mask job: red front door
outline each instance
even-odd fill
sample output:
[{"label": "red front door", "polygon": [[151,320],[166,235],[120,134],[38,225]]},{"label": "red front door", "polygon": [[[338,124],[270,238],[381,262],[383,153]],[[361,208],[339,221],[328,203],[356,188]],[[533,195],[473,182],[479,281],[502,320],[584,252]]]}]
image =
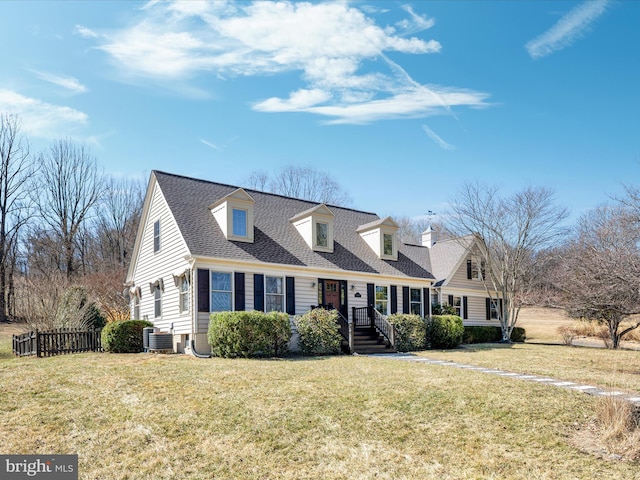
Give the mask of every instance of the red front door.
[{"label": "red front door", "polygon": [[324,304],[333,306],[333,308],[340,310],[340,304],[339,285],[338,281],[325,280],[325,293]]}]

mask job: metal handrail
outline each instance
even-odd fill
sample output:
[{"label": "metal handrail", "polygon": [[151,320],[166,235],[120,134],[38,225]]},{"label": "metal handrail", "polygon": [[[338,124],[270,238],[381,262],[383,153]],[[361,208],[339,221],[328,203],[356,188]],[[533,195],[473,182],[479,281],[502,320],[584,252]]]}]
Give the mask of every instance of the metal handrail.
[{"label": "metal handrail", "polygon": [[354,348],[354,323],[345,317],[339,310],[335,310],[338,315],[338,321],[340,328],[340,332],[343,338],[348,341],[349,348],[349,352],[352,353]]},{"label": "metal handrail", "polygon": [[396,347],[395,346],[395,326],[389,322],[386,316],[385,316],[374,308],[372,308],[373,322],[376,329],[384,336],[388,339],[392,348]]}]

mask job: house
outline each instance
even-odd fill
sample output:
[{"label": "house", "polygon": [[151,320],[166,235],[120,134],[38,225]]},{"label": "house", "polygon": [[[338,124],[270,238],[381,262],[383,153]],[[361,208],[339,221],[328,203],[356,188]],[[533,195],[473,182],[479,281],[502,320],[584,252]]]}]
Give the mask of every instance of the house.
[{"label": "house", "polygon": [[498,324],[482,307],[488,296],[478,276],[465,278],[472,242],[437,242],[429,229],[423,236],[423,245],[406,245],[398,239],[398,227],[391,217],[381,218],[375,214],[161,172],[152,171],[149,182],[134,250],[126,281],[131,302],[131,318],[150,320],[163,331],[173,333],[175,351],[205,353],[210,351],[206,336],[210,312],[233,310],[285,311],[293,317],[319,305],[333,307],[340,312],[341,330],[351,350],[363,350],[363,339],[354,338],[354,331],[362,332],[365,327],[384,340],[384,345],[393,348],[393,333],[385,319],[388,314],[402,312],[430,315],[432,302],[447,302],[455,305],[466,322],[474,324]]}]

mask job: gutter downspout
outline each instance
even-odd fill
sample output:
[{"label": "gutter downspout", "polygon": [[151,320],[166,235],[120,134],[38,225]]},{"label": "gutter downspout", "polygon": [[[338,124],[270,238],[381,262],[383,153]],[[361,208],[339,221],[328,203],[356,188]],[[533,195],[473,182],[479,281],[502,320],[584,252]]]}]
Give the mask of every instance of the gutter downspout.
[{"label": "gutter downspout", "polygon": [[196,351],[195,346],[195,340],[192,339],[190,343],[191,351],[191,352],[195,357],[200,358],[211,358],[211,354],[201,354]]},{"label": "gutter downspout", "polygon": [[195,283],[196,274],[195,273],[195,269],[196,259],[189,255],[184,258],[189,262],[190,274],[190,281],[189,285],[191,293],[191,306],[193,314],[192,317],[192,338],[190,342],[190,347],[192,355],[198,358],[211,358],[211,354],[202,354],[198,352],[195,347],[195,339],[193,338],[196,334],[197,320],[198,316]]}]

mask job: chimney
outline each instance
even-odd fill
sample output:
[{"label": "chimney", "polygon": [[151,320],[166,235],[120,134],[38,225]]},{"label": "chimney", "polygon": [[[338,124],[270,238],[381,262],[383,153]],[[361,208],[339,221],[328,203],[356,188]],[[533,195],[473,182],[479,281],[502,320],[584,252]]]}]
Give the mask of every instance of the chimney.
[{"label": "chimney", "polygon": [[430,248],[437,242],[437,234],[429,224],[429,226],[422,234],[422,246],[424,246]]}]

